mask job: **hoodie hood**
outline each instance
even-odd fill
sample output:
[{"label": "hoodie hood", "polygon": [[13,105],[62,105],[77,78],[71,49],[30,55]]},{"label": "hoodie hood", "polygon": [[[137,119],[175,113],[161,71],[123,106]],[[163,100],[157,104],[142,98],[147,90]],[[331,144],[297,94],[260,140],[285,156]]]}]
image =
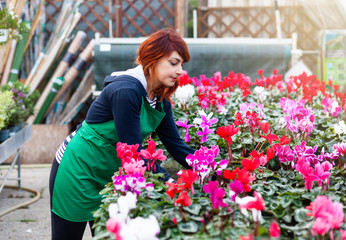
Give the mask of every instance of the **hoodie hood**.
[{"label": "hoodie hood", "polygon": [[135,78],[140,81],[144,88],[145,90],[147,86],[147,82],[144,73],[143,68],[140,64],[136,67],[125,71],[121,71],[113,72],[110,76],[112,77],[106,77],[104,84],[105,86],[114,81],[116,81],[116,77],[124,75],[131,76]]}]

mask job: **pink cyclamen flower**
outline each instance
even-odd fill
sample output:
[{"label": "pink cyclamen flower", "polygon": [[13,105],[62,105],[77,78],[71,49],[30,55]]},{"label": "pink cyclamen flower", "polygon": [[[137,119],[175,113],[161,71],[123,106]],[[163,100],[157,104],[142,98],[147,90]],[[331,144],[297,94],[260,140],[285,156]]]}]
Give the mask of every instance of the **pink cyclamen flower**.
[{"label": "pink cyclamen flower", "polygon": [[281,232],[280,229],[280,228],[278,224],[276,221],[272,221],[270,226],[269,231],[270,236],[275,238],[280,237]]},{"label": "pink cyclamen flower", "polygon": [[346,240],[346,230],[340,229],[341,239],[342,240]]},{"label": "pink cyclamen flower", "polygon": [[185,128],[186,132],[185,138],[185,142],[189,142],[190,140],[190,135],[188,131],[189,128],[193,126],[194,125],[188,124],[187,125],[187,120],[186,118],[184,122],[178,121],[175,123],[179,126]]},{"label": "pink cyclamen flower", "polygon": [[344,221],[343,204],[337,202],[333,202],[330,197],[327,197],[323,195],[318,197],[309,205],[311,206],[305,207],[313,212],[308,215],[314,216],[316,219],[312,230],[316,233],[320,235],[324,235],[326,233],[331,229],[338,229]]},{"label": "pink cyclamen flower", "polygon": [[234,203],[237,196],[238,195],[243,192],[244,192],[244,189],[243,184],[236,180],[232,182],[229,186],[231,190],[230,192],[231,198],[231,199]]},{"label": "pink cyclamen flower", "polygon": [[122,235],[121,237],[121,232],[122,224],[123,224],[121,220],[113,218],[109,218],[106,223],[106,227],[107,231],[108,231],[114,234],[115,235],[115,239],[119,240],[123,240]]},{"label": "pink cyclamen flower", "polygon": [[[148,149],[146,150],[142,149],[140,152],[140,154],[141,156],[149,161],[148,163],[148,167],[152,168],[155,162],[155,160],[159,160],[161,161],[166,160],[167,157],[163,154],[163,150],[161,149],[155,150],[156,146],[156,145],[155,141],[149,141],[148,144]],[[149,162],[151,162],[150,164],[149,166]]]},{"label": "pink cyclamen flower", "polygon": [[210,199],[212,203],[213,208],[218,209],[216,208],[223,207],[229,206],[223,200],[225,193],[224,189],[220,188],[218,188],[218,182],[216,181],[210,181],[208,184],[203,186],[204,193],[205,192],[210,194]]},{"label": "pink cyclamen flower", "polygon": [[319,163],[315,164],[315,173],[314,173],[317,178],[318,178],[319,186],[321,186],[322,181],[328,178],[332,174],[328,171],[330,170],[332,166],[329,162],[326,161],[321,164]]},{"label": "pink cyclamen flower", "polygon": [[316,233],[315,235],[316,232],[318,235],[323,235],[327,233],[330,230],[331,226],[327,219],[321,218],[317,218],[314,223],[312,227],[312,231],[311,232],[315,237]]},{"label": "pink cyclamen flower", "polygon": [[130,161],[123,163],[123,167],[126,174],[133,175],[131,174],[136,174],[136,173],[142,176],[143,176],[145,171],[146,171],[146,166],[143,166],[145,161],[141,160],[138,161],[132,158]]},{"label": "pink cyclamen flower", "polygon": [[205,127],[204,126],[203,131],[198,131],[197,134],[198,136],[202,136],[201,141],[202,143],[207,141],[207,135],[208,135],[214,132],[214,130],[210,129],[208,128],[210,127]]},{"label": "pink cyclamen flower", "polygon": [[340,155],[344,156],[346,152],[346,143],[344,142],[340,143],[338,143],[333,145],[333,148],[338,151]]},{"label": "pink cyclamen flower", "polygon": [[208,116],[202,115],[201,116],[201,121],[202,119],[200,126],[202,128],[206,127],[210,127],[214,124],[218,122],[218,119],[217,118],[213,118],[209,120],[207,117]]},{"label": "pink cyclamen flower", "polygon": [[240,208],[251,209],[255,209],[259,211],[261,211],[265,209],[265,203],[260,193],[255,191],[254,192],[255,199],[254,201],[250,201],[244,204],[239,205]]}]

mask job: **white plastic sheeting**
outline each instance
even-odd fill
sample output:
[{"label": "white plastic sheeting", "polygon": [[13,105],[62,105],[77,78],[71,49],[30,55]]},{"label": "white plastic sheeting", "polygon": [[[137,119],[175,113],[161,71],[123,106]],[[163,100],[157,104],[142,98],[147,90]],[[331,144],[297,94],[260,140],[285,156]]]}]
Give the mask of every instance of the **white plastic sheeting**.
[{"label": "white plastic sheeting", "polygon": [[322,29],[341,29],[346,28],[346,0],[298,0],[303,7],[305,11],[312,21],[318,26]]}]

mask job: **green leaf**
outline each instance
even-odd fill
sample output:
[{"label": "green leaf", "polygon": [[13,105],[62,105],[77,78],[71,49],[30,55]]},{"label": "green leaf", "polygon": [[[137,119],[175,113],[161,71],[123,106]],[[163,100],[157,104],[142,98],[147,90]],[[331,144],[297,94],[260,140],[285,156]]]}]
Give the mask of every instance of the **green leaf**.
[{"label": "green leaf", "polygon": [[305,214],[310,212],[308,210],[304,208],[299,208],[301,209],[296,209],[294,212],[294,219],[298,222],[305,222],[309,220],[312,220],[312,217],[310,216],[308,216]]},{"label": "green leaf", "polygon": [[198,227],[197,223],[193,221],[188,221],[190,222],[182,223],[178,223],[178,228],[181,232],[188,233],[194,233],[198,232]]},{"label": "green leaf", "polygon": [[155,191],[151,191],[153,192],[150,192],[149,198],[154,199],[158,199],[162,197],[162,194],[159,193]]},{"label": "green leaf", "polygon": [[280,203],[283,208],[287,208],[293,201],[294,200],[290,197],[292,196],[286,195],[285,195],[280,199]]},{"label": "green leaf", "polygon": [[183,209],[192,214],[197,215],[199,214],[201,207],[201,206],[202,205],[198,204],[195,203],[187,207],[184,207]]}]

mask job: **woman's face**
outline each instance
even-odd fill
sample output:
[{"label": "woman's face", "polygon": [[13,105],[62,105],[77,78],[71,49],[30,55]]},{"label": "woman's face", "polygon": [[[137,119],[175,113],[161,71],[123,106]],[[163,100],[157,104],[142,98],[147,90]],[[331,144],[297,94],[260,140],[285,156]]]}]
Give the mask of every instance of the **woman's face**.
[{"label": "woman's face", "polygon": [[156,74],[155,79],[153,84],[154,88],[165,87],[172,87],[178,79],[179,76],[183,74],[183,60],[181,56],[175,51],[173,51],[169,57],[160,60],[156,65]]}]

